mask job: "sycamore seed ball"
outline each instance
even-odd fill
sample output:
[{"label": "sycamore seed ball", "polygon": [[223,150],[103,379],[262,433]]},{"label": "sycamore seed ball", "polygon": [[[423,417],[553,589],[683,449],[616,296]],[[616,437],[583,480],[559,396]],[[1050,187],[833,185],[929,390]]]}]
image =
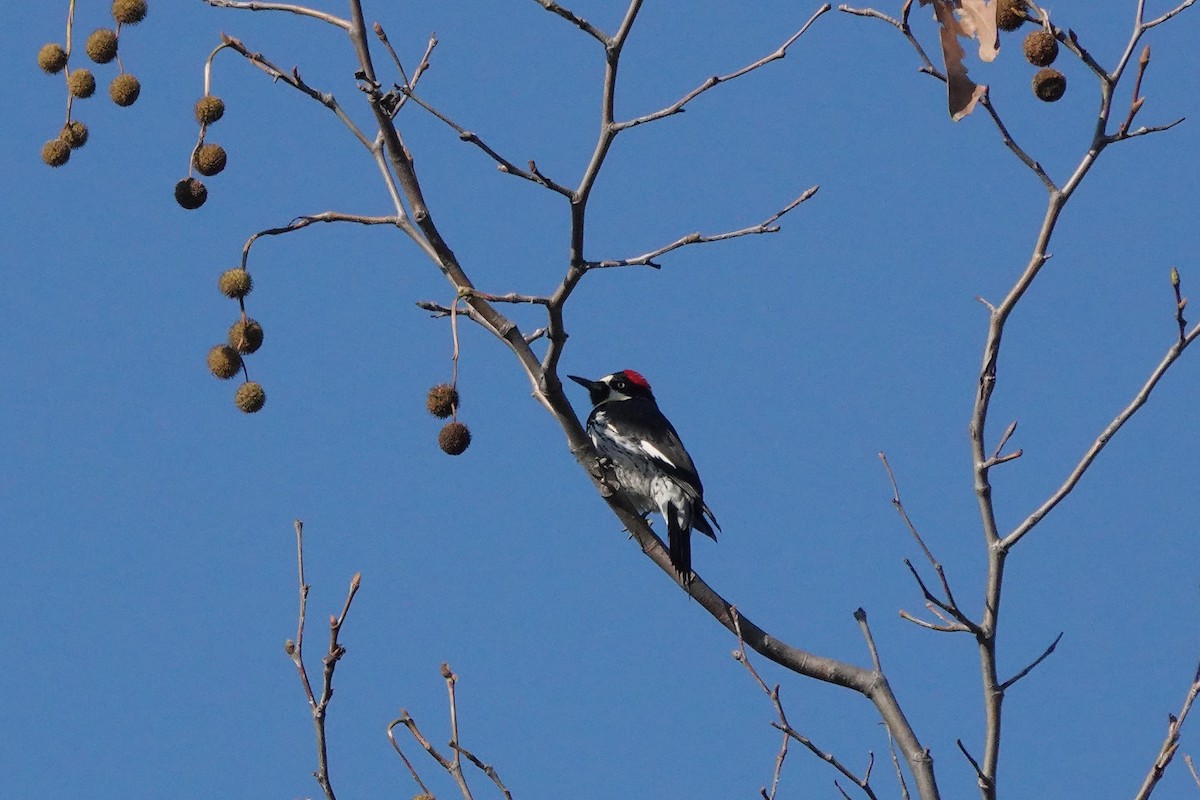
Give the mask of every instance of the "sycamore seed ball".
[{"label": "sycamore seed ball", "polygon": [[198,122],[203,125],[213,124],[222,117],[225,109],[223,101],[218,97],[211,95],[205,95],[196,103],[195,110],[195,115]]},{"label": "sycamore seed ball", "polygon": [[66,164],[69,159],[71,150],[67,143],[60,139],[53,139],[45,143],[42,149],[42,158],[45,163],[52,167],[58,167]]},{"label": "sycamore seed ball", "polygon": [[117,55],[118,39],[116,32],[110,29],[97,29],[88,36],[85,45],[85,52],[90,59],[99,64],[106,64],[112,61]]},{"label": "sycamore seed ball", "polygon": [[61,71],[66,65],[68,61],[68,56],[62,46],[56,43],[48,43],[42,47],[39,51],[37,59],[40,68],[50,74],[55,74]]},{"label": "sycamore seed ball", "polygon": [[222,380],[231,378],[237,374],[241,368],[242,362],[240,354],[230,346],[222,344],[214,346],[209,352],[207,359],[208,366],[213,375]]},{"label": "sycamore seed ball", "polygon": [[129,73],[121,73],[114,77],[110,84],[109,91],[111,99],[119,106],[127,107],[135,103],[140,94],[140,82],[135,76]]},{"label": "sycamore seed ball", "polygon": [[1034,77],[1032,87],[1035,94],[1038,98],[1046,102],[1054,102],[1058,100],[1064,95],[1066,87],[1066,78],[1061,72],[1052,68],[1043,68]]},{"label": "sycamore seed ball", "polygon": [[264,333],[262,326],[254,319],[240,319],[229,329],[228,338],[230,346],[243,354],[251,354],[257,351],[263,343]]},{"label": "sycamore seed ball", "polygon": [[88,69],[80,68],[71,72],[67,82],[69,92],[74,96],[81,99],[90,97],[94,94],[96,86],[96,82],[93,74]]},{"label": "sycamore seed ball", "polygon": [[466,425],[460,422],[450,422],[445,425],[440,432],[438,438],[439,445],[445,453],[455,456],[460,455],[469,447],[471,440],[470,432]]},{"label": "sycamore seed ball", "polygon": [[77,149],[83,146],[87,142],[89,133],[87,126],[82,122],[77,120],[72,120],[65,125],[60,133],[59,138],[72,149]]},{"label": "sycamore seed ball", "polygon": [[440,384],[430,388],[427,399],[427,408],[430,413],[439,418],[446,418],[452,415],[459,404],[459,396],[455,387],[449,384]]},{"label": "sycamore seed ball", "polygon": [[220,276],[218,284],[220,291],[231,299],[242,299],[252,291],[253,281],[248,271],[238,267],[227,270]]},{"label": "sycamore seed ball", "polygon": [[194,162],[197,170],[204,176],[213,176],[223,171],[227,162],[227,153],[220,145],[208,143],[203,145],[197,150]]},{"label": "sycamore seed ball", "polygon": [[265,393],[261,385],[255,382],[246,382],[241,385],[235,394],[235,402],[239,409],[246,413],[254,413],[262,409],[265,404]]},{"label": "sycamore seed ball", "polygon": [[124,25],[136,25],[144,19],[147,13],[147,4],[145,0],[114,0],[112,7],[113,18],[118,22]]},{"label": "sycamore seed ball", "polygon": [[200,208],[207,199],[207,190],[203,183],[193,178],[187,178],[180,181],[175,185],[174,194],[177,203],[185,209],[192,210]]},{"label": "sycamore seed ball", "polygon": [[1053,34],[1046,30],[1040,29],[1029,33],[1023,42],[1023,48],[1026,59],[1035,66],[1046,67],[1053,63],[1057,57],[1059,49],[1058,43]]},{"label": "sycamore seed ball", "polygon": [[1025,13],[1027,9],[1026,0],[998,0],[996,15],[998,29],[1005,31],[1013,31],[1020,27],[1025,20]]}]

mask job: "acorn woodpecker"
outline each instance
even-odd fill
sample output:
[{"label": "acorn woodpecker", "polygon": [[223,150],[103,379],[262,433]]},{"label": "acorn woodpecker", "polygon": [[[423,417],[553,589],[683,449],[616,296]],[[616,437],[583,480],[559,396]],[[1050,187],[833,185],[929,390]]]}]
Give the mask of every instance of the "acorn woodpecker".
[{"label": "acorn woodpecker", "polygon": [[670,559],[684,581],[689,583],[693,576],[691,564],[691,532],[693,528],[715,540],[714,526],[721,528],[704,501],[702,483],[691,458],[672,425],[659,409],[649,384],[643,376],[631,370],[623,370],[595,381],[575,376],[567,376],[587,388],[593,408],[586,422],[587,431],[600,457],[610,463],[620,488],[638,512],[644,515],[654,511],[661,513],[667,525]]}]

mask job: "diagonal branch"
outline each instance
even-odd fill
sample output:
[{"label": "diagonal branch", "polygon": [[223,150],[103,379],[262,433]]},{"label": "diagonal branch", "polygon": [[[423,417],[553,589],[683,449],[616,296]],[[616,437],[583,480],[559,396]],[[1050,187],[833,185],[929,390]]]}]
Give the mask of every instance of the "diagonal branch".
[{"label": "diagonal branch", "polygon": [[1182,727],[1196,698],[1200,695],[1200,668],[1198,668],[1178,716],[1169,714],[1168,732],[1157,756],[1134,800],[1147,800],[1171,763],[1178,748]]},{"label": "diagonal branch", "polygon": [[1062,484],[1045,502],[998,543],[1001,550],[1007,552],[1028,533],[1073,490],[1098,455],[1125,424],[1147,401],[1159,382],[1192,342],[1200,335],[1199,324],[1169,348],[1165,356],[1130,402],[1097,437]]},{"label": "diagonal branch", "polygon": [[819,186],[813,186],[796,199],[761,223],[738,230],[712,235],[703,235],[697,232],[686,235],[669,244],[641,255],[625,259],[587,262],[587,268],[611,268],[631,266],[649,266],[655,268],[661,267],[653,259],[685,246],[723,241],[744,236],[779,232],[780,228],[773,223],[812,197],[818,190]]},{"label": "diagonal branch", "polygon": [[[900,497],[898,485],[885,453],[881,452],[877,454],[883,464],[893,490],[892,504],[896,509],[937,575],[946,598],[946,604],[938,602],[938,606],[956,617],[962,617],[949,585],[942,565],[925,543],[908,515]],[[937,602],[935,598],[931,595],[917,576],[927,600]],[[910,563],[905,562],[916,577],[916,572]],[[965,624],[970,621],[964,618],[959,621]]]},{"label": "diagonal branch", "polygon": [[466,129],[417,95],[407,85],[399,88],[405,98],[410,99],[456,131],[462,141],[475,145],[494,161],[500,171],[543,186],[568,198],[573,196],[572,190],[544,176],[537,168],[534,162],[530,161],[528,171],[522,169],[493,149],[476,134]]},{"label": "diagonal branch", "polygon": [[1039,657],[1012,677],[1000,684],[999,691],[1003,692],[1020,680],[1025,677],[1035,668],[1039,665],[1054,652],[1063,635],[1061,631],[1054,640]]},{"label": "diagonal branch", "polygon": [[611,41],[608,36],[585,20],[576,15],[568,9],[551,0],[533,0],[547,10],[566,20],[590,35],[606,47]]},{"label": "diagonal branch", "polygon": [[284,71],[268,60],[260,53],[252,52],[238,39],[222,34],[223,45],[236,51],[276,81],[282,81],[312,98],[331,110],[367,149],[373,149],[373,144],[343,110],[333,94],[319,91],[307,84],[301,77],[298,70]]},{"label": "diagonal branch", "polygon": [[788,50],[809,28],[819,17],[831,10],[831,5],[825,2],[809,19],[803,26],[772,53],[744,67],[722,76],[712,76],[671,105],[652,113],[616,124],[615,129],[619,131],[657,120],[683,112],[686,105],[698,96],[719,85],[736,79],[754,71],[772,62],[786,57]]},{"label": "diagonal branch", "polygon": [[1048,191],[1053,192],[1057,191],[1057,186],[1044,170],[1040,163],[1027,153],[1014,139],[1003,122],[991,101],[989,92],[984,92],[980,102],[988,113],[1000,134],[1003,142],[1042,182]]},{"label": "diagonal branch", "polygon": [[908,21],[913,0],[905,0],[902,10],[902,15],[900,21],[872,8],[856,8],[845,4],[839,5],[838,10],[847,14],[878,19],[898,29],[905,37],[916,52],[922,63],[919,71],[945,82],[947,77],[937,68],[913,33]]},{"label": "diagonal branch", "polygon": [[[794,739],[819,758],[832,766],[866,793],[870,800],[878,800],[869,783],[873,754],[871,754],[869,765],[863,777],[857,776],[830,753],[822,750],[791,726],[781,701],[779,684],[770,689],[751,663],[746,653],[745,642],[742,635],[740,617],[735,607],[730,607],[735,636],[738,640],[738,649],[733,654],[734,658],[746,668],[758,686],[771,700],[778,717],[778,722],[771,722],[772,726],[784,733],[784,741],[776,760],[772,790],[769,795],[763,790],[763,796],[770,798],[775,796],[783,763],[787,753],[787,740]],[[877,669],[879,665],[878,656],[868,631],[865,627],[872,656]],[[865,624],[865,613],[860,620],[861,608],[855,615],[861,624]]]}]

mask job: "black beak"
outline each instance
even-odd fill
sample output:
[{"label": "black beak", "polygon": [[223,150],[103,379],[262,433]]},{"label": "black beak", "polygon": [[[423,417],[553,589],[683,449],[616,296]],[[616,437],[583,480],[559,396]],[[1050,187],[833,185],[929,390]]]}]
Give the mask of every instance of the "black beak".
[{"label": "black beak", "polygon": [[570,379],[585,387],[589,393],[589,397],[593,405],[596,405],[603,401],[608,395],[608,388],[604,383],[572,375],[567,375]]}]

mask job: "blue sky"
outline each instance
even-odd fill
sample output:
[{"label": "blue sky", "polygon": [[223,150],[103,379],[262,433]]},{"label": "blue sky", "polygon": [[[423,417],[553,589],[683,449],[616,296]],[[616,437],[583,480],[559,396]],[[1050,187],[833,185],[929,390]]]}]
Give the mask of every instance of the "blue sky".
[{"label": "blue sky", "polygon": [[[0,387],[0,574],[9,744],[0,750],[8,797],[316,796],[314,745],[303,694],[282,646],[297,622],[292,519],[306,521],[312,655],[355,570],[364,578],[348,622],[329,723],[332,777],[342,797],[408,796],[417,792],[383,733],[404,706],[437,744],[448,739],[441,661],[458,672],[462,743],[496,767],[516,797],[753,797],[770,779],[778,742],[771,706],[729,654],[736,642],[637,551],[579,470],[507,349],[464,323],[458,385],[475,442],[460,459],[441,454],[423,395],[451,375],[449,326],[414,307],[417,300],[451,301],[448,285],[400,231],[328,224],[256,244],[249,309],[267,336],[249,366],[269,397],[263,413],[243,416],[203,362],[237,314],[214,285],[252,233],[312,212],[390,213],[374,163],[328,111],[225,51],[212,79],[228,110],[209,135],[230,153],[203,209],[185,213],[170,199],[195,140],[203,61],[223,30],[337,97],[363,126],[370,117],[353,86],[354,54],[334,28],[290,16],[212,9],[198,1],[151,4],[150,17],[120,40],[125,66],[142,80],[142,98],[125,110],[98,96],[75,106],[92,137],[63,169],[49,170],[37,154],[62,123],[63,83],[36,70],[37,48],[62,38],[66,3],[14,4],[0,37],[11,112],[0,136],[3,337],[11,369]],[[821,18],[785,59],[698,99],[686,113],[621,135],[592,198],[589,258],[640,254],[696,229],[709,234],[757,223],[814,184],[822,189],[774,234],[684,249],[661,259],[664,269],[601,270],[587,277],[570,304],[564,372],[594,376],[629,367],[645,373],[695,458],[725,535],[695,543],[696,569],[760,625],[813,652],[869,664],[852,611],[867,609],[889,678],[923,743],[933,751],[945,797],[970,796],[975,781],[954,740],[981,751],[978,667],[971,640],[919,630],[896,615],[922,606],[902,559],[921,556],[896,514],[877,452],[887,451],[908,508],[969,610],[978,610],[985,564],[966,433],[987,318],[977,296],[998,301],[1022,270],[1044,209],[1044,188],[1006,149],[983,113],[951,124],[942,91],[893,28],[835,12]],[[1001,641],[1002,670],[1015,673],[1064,631],[1058,652],[1009,693],[1000,781],[1009,796],[1132,796],[1152,761],[1198,658],[1194,463],[1200,371],[1189,351],[1072,495],[1009,560]],[[1008,325],[991,419],[992,442],[1014,418],[1024,456],[992,473],[1001,529],[1010,529],[1042,501],[1151,372],[1176,335],[1169,269],[1179,267],[1185,295],[1197,293],[1197,11],[1149,33],[1153,51],[1140,124],[1190,118],[1175,130],[1110,147],[1069,206],[1051,248],[1054,256]],[[596,43],[529,1],[480,4],[367,4],[410,65],[434,30],[440,38],[422,96],[515,162],[576,183],[595,142],[602,58]],[[408,107],[400,122],[440,227],[480,289],[548,293],[565,271],[569,214],[561,197],[506,175],[430,115]],[[665,107],[701,81],[766,56],[806,21],[817,4],[700,2],[686,14],[647,3],[623,59],[618,117]],[[1095,79],[1064,53],[1068,95],[1052,106],[1034,100],[1016,37],[991,66],[971,61],[1014,135],[1060,181],[1086,149],[1098,101]],[[875,710],[857,695],[785,674],[759,659],[765,679],[782,687],[792,725],[856,769],[875,751],[877,791],[895,795]],[[1102,64],[1112,65],[1129,36],[1131,1],[1052,8]],[[836,796],[831,768],[793,747],[779,797]],[[599,1],[571,6],[605,30],[616,29],[624,4]],[[1180,762],[1162,783],[1161,797],[1187,797],[1197,790]],[[102,3],[79,3],[77,31],[106,26]],[[408,751],[441,797],[455,791],[413,745]],[[511,309],[524,330],[541,325],[536,308]],[[923,11],[913,21],[931,51],[936,32]],[[587,414],[585,392],[569,387],[577,412]],[[1194,728],[1180,752],[1200,752]]]}]

